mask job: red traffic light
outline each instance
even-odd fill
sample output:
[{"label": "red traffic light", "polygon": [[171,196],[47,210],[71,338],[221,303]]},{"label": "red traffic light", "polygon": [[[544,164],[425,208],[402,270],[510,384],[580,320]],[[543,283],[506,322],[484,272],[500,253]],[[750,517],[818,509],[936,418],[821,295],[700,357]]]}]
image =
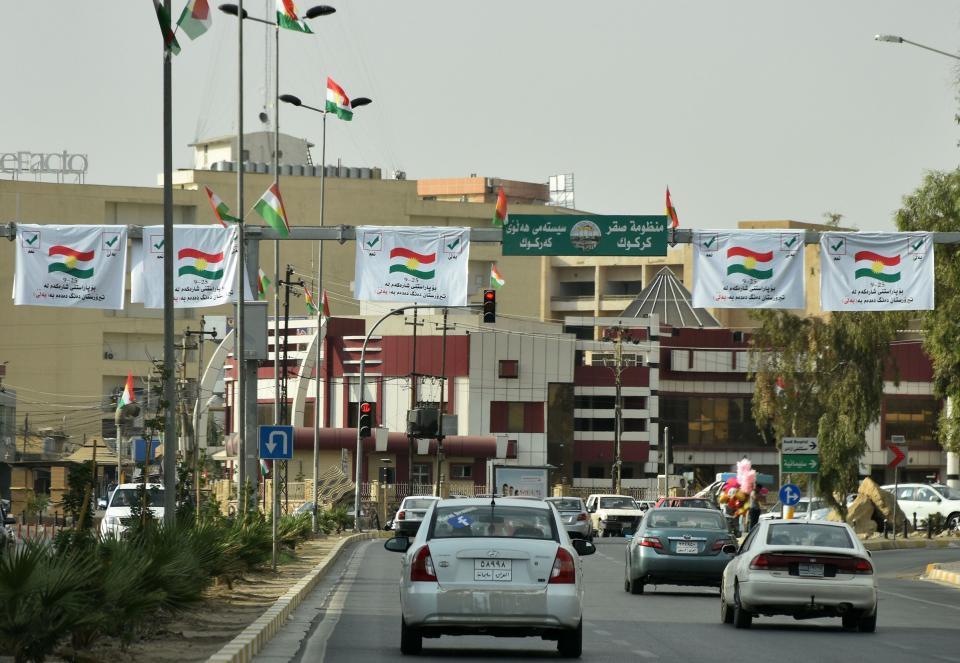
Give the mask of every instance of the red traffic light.
[{"label": "red traffic light", "polygon": [[360,405],[360,412],[363,414],[368,414],[370,413],[372,408],[371,403],[367,402],[362,402]]},{"label": "red traffic light", "polygon": [[486,290],[483,295],[485,301],[491,302],[495,301],[495,292],[492,290]]}]

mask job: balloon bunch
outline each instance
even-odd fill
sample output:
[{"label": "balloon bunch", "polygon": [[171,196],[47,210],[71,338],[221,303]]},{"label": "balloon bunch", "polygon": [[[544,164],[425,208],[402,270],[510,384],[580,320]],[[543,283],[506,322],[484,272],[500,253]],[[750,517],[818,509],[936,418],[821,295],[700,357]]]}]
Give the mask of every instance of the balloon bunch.
[{"label": "balloon bunch", "polygon": [[718,496],[718,501],[725,509],[728,515],[739,517],[747,513],[751,505],[750,498],[756,484],[756,470],[752,469],[752,462],[747,459],[743,459],[737,463],[737,474],[726,481]]}]

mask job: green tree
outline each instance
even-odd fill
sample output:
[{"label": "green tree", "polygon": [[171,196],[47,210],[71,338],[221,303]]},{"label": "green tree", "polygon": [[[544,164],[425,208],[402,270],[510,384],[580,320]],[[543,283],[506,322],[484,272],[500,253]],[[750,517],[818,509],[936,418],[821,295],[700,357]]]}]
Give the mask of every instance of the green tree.
[{"label": "green tree", "polygon": [[[938,430],[939,441],[946,451],[960,452],[960,357],[960,299],[956,295],[960,287],[960,263],[958,259],[958,244],[936,244],[935,249],[935,293],[936,309],[919,313],[923,334],[923,347],[933,363],[935,394],[942,398],[950,398],[955,405],[950,412],[946,407],[941,412]],[[925,231],[960,232],[960,169],[949,172],[929,172],[916,191],[904,197],[903,206],[896,214],[896,224],[900,231]]]},{"label": "green tree", "polygon": [[907,317],[896,313],[853,312],[835,313],[830,318],[800,317],[785,311],[761,311],[754,314],[760,325],[752,340],[752,350],[755,386],[753,405],[754,418],[761,429],[771,428],[779,441],[784,437],[817,437],[820,444],[821,471],[817,476],[817,492],[834,508],[845,514],[845,501],[836,497],[856,489],[858,461],[866,449],[865,431],[879,416],[890,344]]},{"label": "green tree", "polygon": [[73,464],[68,468],[67,489],[63,496],[62,503],[65,515],[71,516],[77,524],[77,529],[88,529],[92,524],[92,519],[90,515],[90,501],[92,497],[93,480],[92,461],[88,461],[80,464]]}]

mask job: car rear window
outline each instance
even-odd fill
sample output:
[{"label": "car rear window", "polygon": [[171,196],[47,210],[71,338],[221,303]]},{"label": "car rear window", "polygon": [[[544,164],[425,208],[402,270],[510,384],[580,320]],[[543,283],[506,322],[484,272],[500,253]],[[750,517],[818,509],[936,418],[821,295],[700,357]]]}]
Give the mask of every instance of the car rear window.
[{"label": "car rear window", "polygon": [[798,524],[773,524],[769,527],[767,535],[767,544],[772,545],[795,546],[809,546],[847,548],[854,548],[853,543],[846,529],[842,527],[813,524]]},{"label": "car rear window", "polygon": [[684,513],[671,510],[667,513],[650,515],[646,516],[650,519],[647,528],[669,528],[692,529],[727,530],[727,525],[723,517],[718,514]]},{"label": "car rear window", "polygon": [[426,498],[405,498],[402,509],[427,509],[437,500]]},{"label": "car rear window", "polygon": [[507,537],[557,540],[553,518],[550,511],[544,508],[531,507],[478,505],[465,507],[450,505],[436,508],[432,532],[429,538],[485,537]]},{"label": "car rear window", "polygon": [[558,499],[556,500],[549,500],[555,505],[558,510],[582,510],[581,500],[577,499]]},{"label": "car rear window", "polygon": [[[140,489],[118,489],[114,492],[109,507],[130,507],[139,506],[141,503]],[[148,506],[153,507],[164,507],[164,499],[163,492],[158,489],[152,488],[146,490]]]},{"label": "car rear window", "polygon": [[636,509],[637,507],[632,498],[626,497],[601,497],[599,500],[599,507],[607,509]]}]

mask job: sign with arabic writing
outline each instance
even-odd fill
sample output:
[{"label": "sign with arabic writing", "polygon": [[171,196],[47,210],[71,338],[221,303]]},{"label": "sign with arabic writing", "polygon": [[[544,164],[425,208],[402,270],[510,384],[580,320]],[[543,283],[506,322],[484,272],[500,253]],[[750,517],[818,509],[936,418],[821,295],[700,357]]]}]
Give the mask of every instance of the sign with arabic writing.
[{"label": "sign with arabic writing", "polygon": [[692,300],[694,307],[715,308],[749,308],[800,309],[805,307],[803,271],[804,240],[803,231],[698,231],[693,231],[692,240],[694,247],[694,284]]},{"label": "sign with arabic writing", "polygon": [[469,228],[439,227],[360,226],[356,230],[356,258],[354,288],[354,296],[359,300],[390,302],[410,302],[438,307],[467,305],[467,295],[470,237]]},{"label": "sign with arabic writing", "polygon": [[598,215],[532,215],[510,214],[504,224],[502,240],[502,255],[575,256],[667,256],[667,217],[660,215],[646,216]]},{"label": "sign with arabic writing", "polygon": [[14,291],[14,304],[29,305],[119,310],[123,308],[127,249],[127,227],[123,225],[90,226],[84,225],[52,225],[18,224],[16,232],[16,259]]},{"label": "sign with arabic writing", "polygon": [[934,306],[934,253],[932,232],[890,233],[852,233],[828,232],[821,235],[820,246],[821,268],[821,308],[826,311],[915,310],[932,310]]},{"label": "sign with arabic writing", "polygon": [[[174,259],[173,304],[175,308],[196,308],[216,306],[234,301],[238,266],[237,225],[226,228],[213,224],[200,226],[173,225],[173,252]],[[166,250],[163,226],[148,226],[143,229],[142,242],[134,242],[131,276],[131,302],[143,304],[145,308],[163,308],[163,263]],[[251,296],[247,286],[246,299]]]}]

